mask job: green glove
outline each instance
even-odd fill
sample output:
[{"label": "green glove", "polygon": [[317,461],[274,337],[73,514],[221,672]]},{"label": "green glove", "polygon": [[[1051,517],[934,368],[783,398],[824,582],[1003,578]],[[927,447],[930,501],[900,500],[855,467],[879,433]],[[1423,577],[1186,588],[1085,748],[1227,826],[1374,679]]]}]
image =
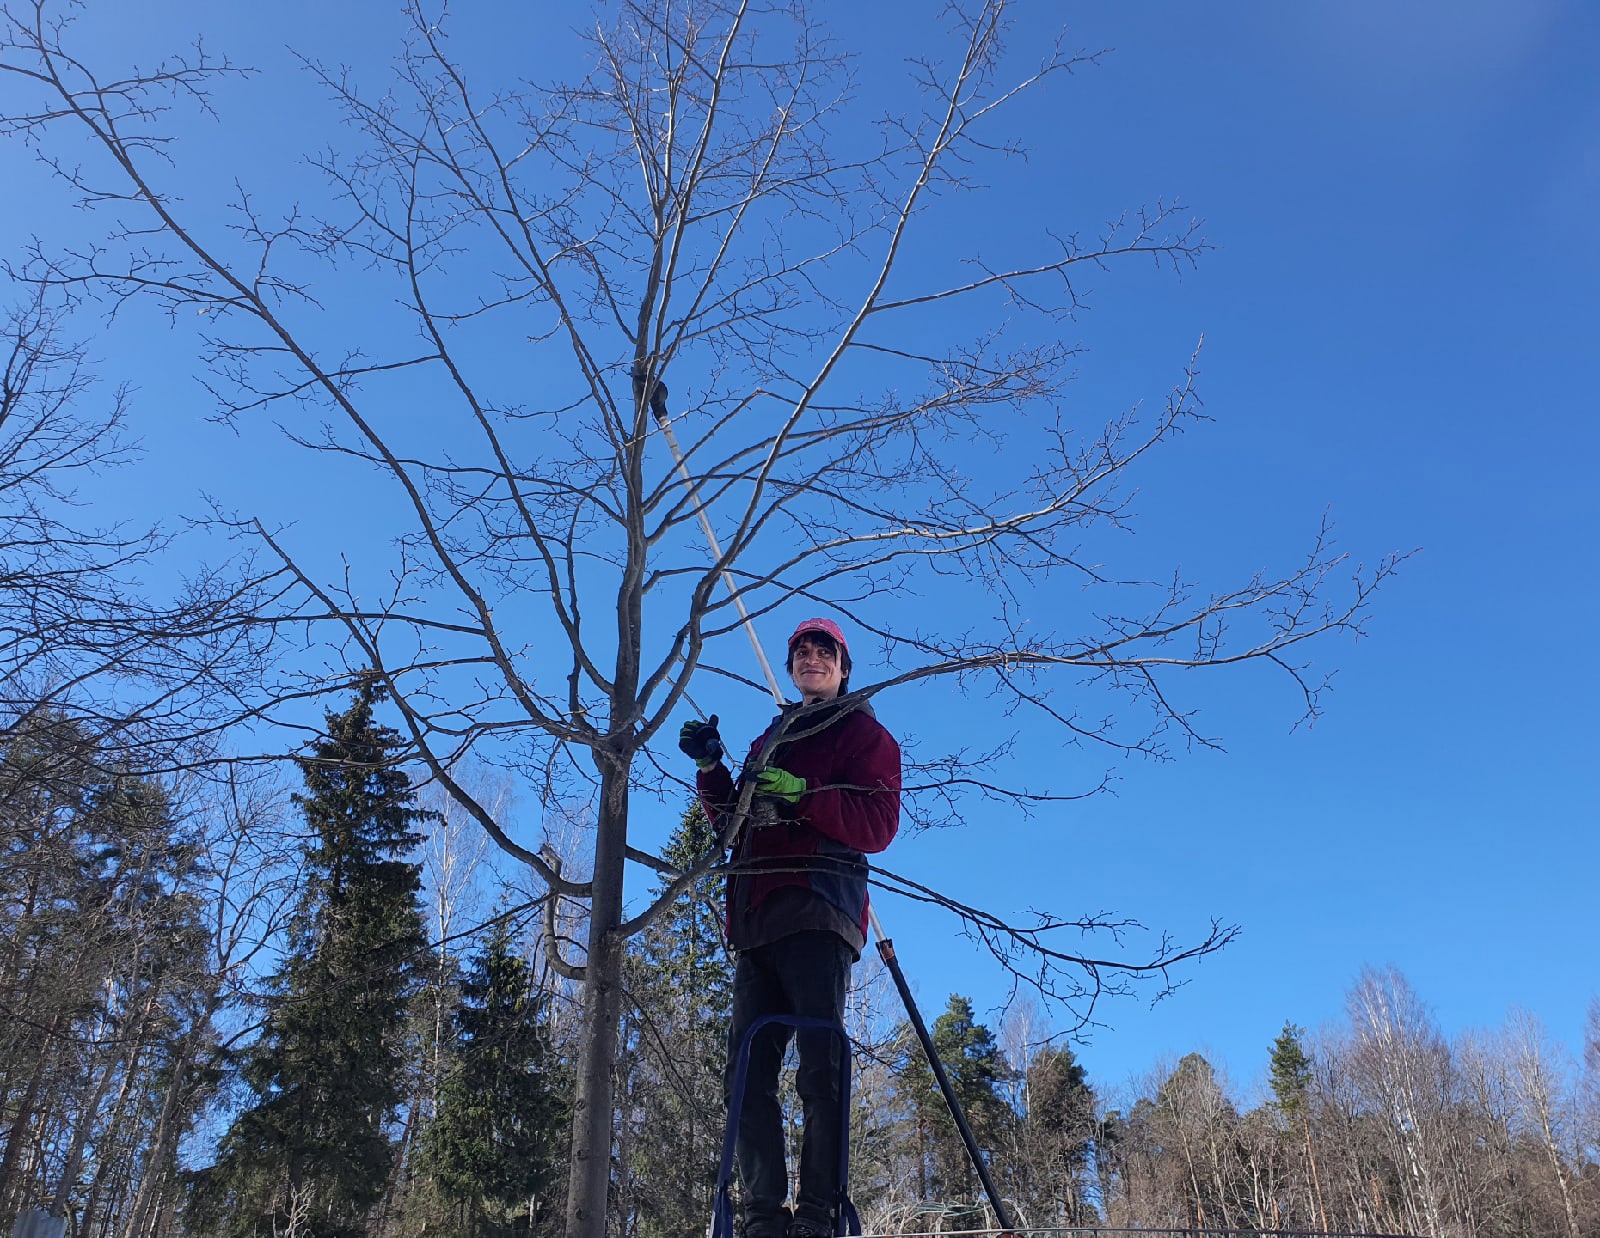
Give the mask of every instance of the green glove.
[{"label": "green glove", "polygon": [[767,767],[757,776],[756,787],[757,794],[769,796],[782,800],[791,805],[795,805],[806,792],[807,784],[805,780],[776,767]]}]

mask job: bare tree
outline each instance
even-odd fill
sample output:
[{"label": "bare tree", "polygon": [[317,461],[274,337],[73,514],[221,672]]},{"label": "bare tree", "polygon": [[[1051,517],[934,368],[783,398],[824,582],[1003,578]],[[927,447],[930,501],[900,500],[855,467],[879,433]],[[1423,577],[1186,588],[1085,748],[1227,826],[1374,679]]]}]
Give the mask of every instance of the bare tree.
[{"label": "bare tree", "polygon": [[[369,94],[346,72],[305,59],[343,112],[345,149],[316,158],[332,201],[274,212],[242,189],[224,225],[187,195],[170,107],[198,106],[240,70],[199,48],[146,72],[100,71],[77,59],[51,0],[6,5],[0,65],[27,94],[0,128],[29,142],[94,212],[98,234],[61,252],[32,251],[24,273],[50,295],[148,302],[197,322],[219,415],[242,422],[274,407],[303,446],[377,472],[403,511],[386,585],[354,568],[331,579],[273,513],[230,516],[229,528],[255,538],[296,592],[256,617],[266,630],[309,630],[350,673],[376,668],[430,774],[552,897],[587,910],[583,950],[551,961],[584,986],[567,1231],[600,1234],[606,1197],[622,946],[719,858],[717,850],[630,916],[623,908],[626,862],[664,867],[629,844],[630,805],[673,779],[652,753],[692,685],[750,679],[715,661],[746,613],[758,619],[792,602],[830,605],[879,638],[891,674],[852,693],[856,700],[949,676],[1108,754],[1165,755],[1168,742],[1209,744],[1171,682],[1181,672],[1257,661],[1280,668],[1312,718],[1325,682],[1305,669],[1304,642],[1357,628],[1372,589],[1394,568],[1348,566],[1321,529],[1299,566],[1206,590],[1176,574],[1161,584],[1104,566],[1105,540],[1130,522],[1129,480],[1144,456],[1200,420],[1192,364],[1156,410],[1116,413],[1081,433],[1064,410],[1075,350],[1060,333],[1083,304],[1080,278],[1124,257],[1181,267],[1205,249],[1196,225],[1169,203],[1133,212],[1093,235],[1002,237],[910,262],[940,204],[980,189],[985,168],[1015,152],[1006,113],[1089,59],[1059,41],[1027,56],[1008,50],[1005,0],[958,2],[944,12],[945,52],[913,63],[904,106],[882,118],[854,102],[852,60],[798,7],[733,0],[622,0],[586,35],[592,70],[575,84],[484,87],[449,56],[437,16],[413,3],[393,84]],[[1114,917],[1047,917],[1020,927],[952,903],[1005,964],[1088,1019],[1099,997],[1226,942],[1226,928],[1186,946],[1163,938],[1146,957],[1093,956],[1052,945],[1065,932],[1118,929]],[[580,880],[516,840],[453,771],[468,751],[518,763],[549,807],[592,803],[594,848]],[[928,757],[909,781],[913,813],[959,817],[964,789],[1018,806],[1094,788],[1005,788],[986,773],[992,750]],[[356,327],[322,310],[313,287],[335,265],[371,305],[399,305]],[[975,587],[995,595],[995,619],[976,628],[940,628],[932,601]],[[288,721],[303,694],[340,686],[321,670],[240,712]],[[1067,582],[1083,586],[1080,609],[1062,603]],[[994,472],[968,466],[1005,450]],[[748,790],[723,839],[740,827]]]},{"label": "bare tree", "polygon": [[86,412],[93,384],[79,347],[64,338],[60,313],[50,311],[43,293],[34,288],[32,298],[5,317],[3,338],[4,368],[0,378],[0,601],[5,639],[0,646],[0,685],[9,718],[51,708],[56,701],[38,688],[78,681],[87,656],[90,671],[110,669],[125,629],[118,623],[133,605],[122,587],[125,570],[161,546],[154,533],[78,526],[70,522],[77,480],[129,462],[133,451],[125,436],[125,392],[112,391],[101,410]]},{"label": "bare tree", "polygon": [[1427,1009],[1398,970],[1365,969],[1346,1000],[1358,1053],[1355,1062],[1372,1101],[1385,1118],[1384,1132],[1391,1143],[1394,1164],[1399,1167],[1407,1214],[1404,1219],[1411,1230],[1438,1234],[1457,1228],[1449,1206],[1449,1172],[1445,1147],[1445,1128],[1452,1067],[1448,1048]]},{"label": "bare tree", "polygon": [[[426,808],[437,815],[422,848],[423,877],[429,900],[431,934],[436,942],[441,969],[464,921],[481,921],[483,893],[479,885],[488,839],[456,800],[429,787],[420,798]],[[497,821],[507,819],[512,791],[505,777],[484,776],[475,779],[465,775],[462,780],[474,782],[474,798],[487,806]]]},{"label": "bare tree", "polygon": [[[280,837],[258,778],[250,787],[235,770],[222,786],[196,779],[164,786],[102,770],[66,770],[51,784],[32,771],[25,778],[34,795],[11,794],[0,826],[8,862],[0,866],[0,1007],[6,1034],[0,1037],[0,1106],[8,1125],[0,1169],[0,1211],[39,1203],[52,1215],[74,1217],[75,1232],[115,1232],[141,1238],[156,1211],[176,1195],[178,1142],[213,1094],[228,1034],[219,1017],[228,1005],[238,1013],[252,955],[273,940],[290,872],[275,847]],[[26,731],[8,736],[9,755],[38,739]]]},{"label": "bare tree", "polygon": [[149,564],[173,549],[174,538],[156,529],[85,521],[80,489],[100,474],[131,465],[138,452],[128,433],[128,394],[121,388],[99,393],[82,344],[70,335],[66,311],[45,287],[23,283],[24,299],[0,324],[0,712],[2,724],[13,728],[41,718],[68,719],[90,754],[149,770],[172,764],[172,752],[209,738],[218,719],[237,716],[227,699],[261,654],[261,634],[235,621],[260,598],[248,571],[197,569],[172,602],[156,603],[140,585]]},{"label": "bare tree", "polygon": [[160,1232],[159,1216],[182,1193],[178,1153],[183,1136],[215,1098],[216,1081],[231,1050],[255,1031],[260,1008],[255,992],[262,957],[280,945],[293,904],[292,892],[300,880],[300,856],[281,820],[290,807],[285,792],[268,774],[228,765],[217,779],[189,779],[183,799],[188,813],[201,820],[198,859],[206,886],[206,968],[193,1018],[170,1054],[137,1188],[120,1215],[119,1238],[148,1238]]},{"label": "bare tree", "polygon": [[[1528,1189],[1523,1168],[1529,1160],[1519,1135],[1523,1127],[1514,1079],[1515,1037],[1508,1031],[1464,1034],[1451,1048],[1458,1093],[1451,1119],[1456,1144],[1472,1163],[1470,1183],[1475,1195],[1473,1206],[1483,1228],[1492,1232],[1530,1225],[1530,1196],[1539,1193]],[[1537,1177],[1541,1168],[1535,1161],[1532,1166]]]},{"label": "bare tree", "polygon": [[1525,1128],[1539,1149],[1555,1184],[1561,1212],[1568,1238],[1578,1238],[1580,1230],[1571,1166],[1582,1163],[1577,1134],[1576,1097],[1570,1083],[1570,1072],[1562,1060],[1559,1049],[1551,1043],[1541,1023],[1528,1011],[1514,1010],[1508,1022],[1511,1080]]},{"label": "bare tree", "polygon": [[998,1039],[1008,1067],[1009,1105],[1017,1117],[1005,1128],[1006,1148],[1004,1157],[998,1159],[1009,1196],[1026,1202],[1022,1211],[1036,1224],[1078,1225],[1086,1218],[1097,1098],[1074,1054],[1053,1036],[1042,1005],[1026,993],[1006,1009]]},{"label": "bare tree", "polygon": [[1583,1044],[1581,1096],[1585,1147],[1591,1158],[1600,1160],[1600,997],[1591,1000],[1587,1013]]}]

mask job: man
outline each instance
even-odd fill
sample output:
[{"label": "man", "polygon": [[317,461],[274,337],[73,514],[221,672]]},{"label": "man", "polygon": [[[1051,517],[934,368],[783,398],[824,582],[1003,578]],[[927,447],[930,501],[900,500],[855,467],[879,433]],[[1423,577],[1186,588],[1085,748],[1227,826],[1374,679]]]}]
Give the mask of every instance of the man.
[{"label": "man", "polygon": [[[887,848],[898,827],[901,769],[899,747],[864,700],[843,700],[852,663],[842,631],[827,618],[801,622],[789,640],[787,668],[803,702],[785,707],[750,749],[744,776],[755,775],[755,807],[775,807],[776,813],[755,811],[734,842],[732,870],[727,883],[727,936],[737,955],[726,1084],[730,1087],[737,1050],[749,1026],[763,1015],[784,1013],[841,1022],[850,967],[865,946],[867,926],[867,855]],[[745,1238],[818,1238],[834,1234],[840,1152],[843,1045],[832,1032],[799,1031],[796,1085],[804,1110],[804,1133],[793,1217],[783,1207],[789,1190],[777,1082],[791,1029],[774,1024],[757,1034],[751,1046],[745,1095],[737,1133]],[[715,821],[735,808],[740,793],[726,765],[715,718],[685,725],[679,747],[699,765],[698,788],[708,814]],[[757,766],[768,737],[780,726],[785,728],[763,766]]]}]

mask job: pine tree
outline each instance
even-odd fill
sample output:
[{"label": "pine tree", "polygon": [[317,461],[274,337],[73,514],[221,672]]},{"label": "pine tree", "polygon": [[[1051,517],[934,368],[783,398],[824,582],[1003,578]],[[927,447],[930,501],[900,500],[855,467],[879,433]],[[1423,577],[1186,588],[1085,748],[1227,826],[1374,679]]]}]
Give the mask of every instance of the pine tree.
[{"label": "pine tree", "polygon": [[1298,1117],[1304,1107],[1311,1076],[1311,1060],[1303,1048],[1304,1029],[1286,1020],[1282,1031],[1271,1047],[1270,1068],[1270,1079],[1276,1105],[1284,1117],[1292,1121]]},{"label": "pine tree", "polygon": [[[626,965],[626,979],[633,1002],[618,1088],[624,1107],[623,1137],[627,1151],[624,1190],[640,1238],[672,1238],[704,1229],[709,1215],[725,1120],[721,1088],[732,996],[733,969],[722,939],[722,878],[708,877],[689,890],[639,940]],[[689,868],[717,844],[715,832],[696,799],[686,811],[662,855],[677,868]]]},{"label": "pine tree", "polygon": [[1191,1223],[1197,1228],[1230,1228],[1241,1217],[1237,1210],[1248,1207],[1249,1194],[1230,1181],[1238,1167],[1232,1155],[1240,1117],[1226,1095],[1211,1063],[1200,1053],[1185,1054],[1155,1092],[1155,1123],[1163,1133],[1164,1147],[1176,1151],[1175,1161],[1186,1184],[1185,1195]]},{"label": "pine tree", "polygon": [[1309,1201],[1327,1231],[1327,1209],[1311,1133],[1310,1093],[1312,1060],[1303,1045],[1304,1029],[1287,1020],[1280,1034],[1271,1047],[1270,1078],[1275,1107],[1290,1127],[1286,1137],[1297,1142],[1304,1154]]},{"label": "pine tree", "polygon": [[[147,1129],[154,1121],[153,1103],[195,1032],[204,1035],[204,994],[211,989],[197,847],[189,829],[175,820],[168,790],[148,780],[121,777],[98,791],[89,815],[97,823],[90,827],[105,842],[97,854],[102,902],[89,924],[80,962],[98,977],[99,998],[92,1025],[80,1032],[85,1050],[79,1065],[81,1088],[75,1099],[76,1117],[62,1133],[62,1163],[51,1193],[51,1210],[59,1216],[76,1209],[81,1232],[88,1233],[104,1212],[114,1214],[128,1179],[120,1170],[139,1161]],[[140,1051],[124,1052],[122,1041],[140,1046]]]},{"label": "pine tree", "polygon": [[270,982],[271,1005],[261,1038],[247,1053],[241,1073],[255,1100],[230,1127],[215,1167],[202,1175],[195,1214],[202,1231],[243,1237],[281,1233],[292,1225],[303,1238],[350,1238],[363,1232],[365,1218],[384,1191],[394,1154],[387,1126],[399,1102],[407,1047],[406,1007],[425,940],[418,900],[420,867],[404,859],[421,838],[412,828],[424,819],[406,774],[392,763],[400,736],[372,718],[382,691],[369,678],[345,712],[327,717],[328,734],[300,764],[307,792],[295,799],[313,833],[306,855],[309,878],[291,930],[286,961]]},{"label": "pine tree", "polygon": [[[977,1141],[984,1150],[996,1148],[1011,1112],[999,1090],[1007,1070],[991,1030],[976,1021],[970,999],[954,993],[931,1029],[932,1040]],[[900,1033],[900,1077],[911,1101],[927,1191],[940,1200],[976,1200],[981,1191],[963,1141],[919,1044],[907,1024]]]},{"label": "pine tree", "polygon": [[126,771],[73,722],[42,710],[0,738],[0,928],[0,1012],[0,1088],[0,1227],[23,1208],[39,1207],[56,1216],[74,1215],[84,1233],[118,1205],[145,1167],[140,1156],[151,1096],[160,1088],[176,1047],[195,1031],[196,993],[207,986],[199,872],[190,828],[176,820],[167,787]]},{"label": "pine tree", "polygon": [[0,1002],[9,1017],[0,1019],[0,1124],[8,1135],[0,1145],[0,1218],[38,1202],[23,1172],[27,1147],[45,1138],[37,1129],[49,1107],[46,1103],[63,1071],[80,1074],[79,1064],[69,1060],[82,1036],[73,1034],[91,1020],[99,1003],[96,968],[88,955],[94,946],[107,841],[90,808],[107,777],[94,761],[93,744],[70,722],[42,713],[0,736],[0,845],[7,860],[0,868]]},{"label": "pine tree", "polygon": [[467,1238],[495,1238],[544,1232],[561,1215],[557,1189],[566,1123],[570,1120],[563,1099],[570,1085],[550,1041],[545,998],[536,991],[532,967],[513,951],[507,922],[501,918],[462,976],[460,1001],[454,1015],[455,1044],[452,1061],[441,1086],[438,1113],[424,1134],[420,1167],[437,1199],[455,1209],[451,1231]]},{"label": "pine tree", "polygon": [[1036,1189],[1050,1214],[1069,1227],[1094,1219],[1086,1214],[1090,1163],[1095,1127],[1094,1092],[1087,1082],[1086,1072],[1069,1047],[1052,1045],[1041,1050],[1027,1066],[1027,1126],[1042,1157]]}]

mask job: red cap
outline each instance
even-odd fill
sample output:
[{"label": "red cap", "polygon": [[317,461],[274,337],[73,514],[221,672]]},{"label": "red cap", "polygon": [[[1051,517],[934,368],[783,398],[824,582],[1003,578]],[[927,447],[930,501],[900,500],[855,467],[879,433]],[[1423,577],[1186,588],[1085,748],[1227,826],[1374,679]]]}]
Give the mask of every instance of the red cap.
[{"label": "red cap", "polygon": [[820,633],[826,635],[836,642],[842,652],[848,656],[848,646],[841,629],[837,624],[827,618],[813,618],[804,621],[796,628],[788,641],[788,648],[791,653],[796,643],[801,637],[810,633]]}]

